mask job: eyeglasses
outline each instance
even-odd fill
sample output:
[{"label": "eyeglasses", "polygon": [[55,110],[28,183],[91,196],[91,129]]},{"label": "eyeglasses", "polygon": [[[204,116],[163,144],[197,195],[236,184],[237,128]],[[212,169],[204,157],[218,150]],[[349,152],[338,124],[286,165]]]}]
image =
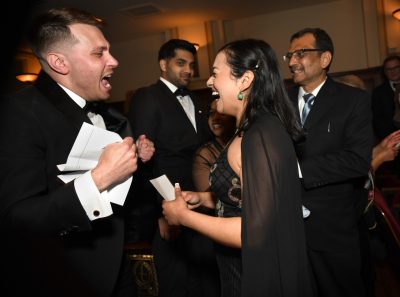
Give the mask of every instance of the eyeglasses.
[{"label": "eyeglasses", "polygon": [[397,71],[400,70],[400,65],[398,66],[397,66],[385,68],[384,69],[385,72],[393,71]]},{"label": "eyeglasses", "polygon": [[295,59],[300,59],[304,58],[304,57],[307,52],[312,52],[319,51],[321,52],[325,50],[319,49],[300,49],[298,50],[294,50],[296,51],[286,53],[283,57],[283,59],[285,62],[289,62],[292,57],[297,58]]}]

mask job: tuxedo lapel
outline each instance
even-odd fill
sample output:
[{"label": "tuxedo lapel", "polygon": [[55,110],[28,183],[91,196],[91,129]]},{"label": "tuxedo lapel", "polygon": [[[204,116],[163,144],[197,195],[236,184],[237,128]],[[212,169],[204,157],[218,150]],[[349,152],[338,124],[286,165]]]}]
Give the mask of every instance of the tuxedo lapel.
[{"label": "tuxedo lapel", "polygon": [[[167,100],[166,104],[170,104],[173,105],[176,112],[175,116],[180,118],[182,118],[176,121],[178,122],[187,121],[187,126],[193,133],[197,133],[193,126],[183,107],[178,100],[175,95],[171,91],[163,82],[159,80],[157,83],[157,85],[162,93],[163,93],[163,98],[166,98]],[[189,95],[194,105],[196,122],[196,128],[197,126],[198,120],[197,116],[198,110],[198,105],[197,100],[191,91],[190,93],[189,91]]]},{"label": "tuxedo lapel", "polygon": [[[93,124],[88,117],[85,111],[68,96],[64,90],[45,73],[41,72],[36,84],[36,86],[44,95],[68,120],[75,128],[79,130],[84,122],[92,125]],[[97,107],[96,113],[100,114],[103,117],[107,130],[115,132],[119,134],[123,137],[132,135],[132,132],[126,118],[121,114],[111,108],[104,102],[100,101],[95,103]]]},{"label": "tuxedo lapel", "polygon": [[35,84],[36,86],[51,103],[62,113],[75,128],[79,130],[84,122],[91,124],[91,122],[80,106],[73,101],[58,84],[53,81],[46,73],[42,71],[39,76]]},{"label": "tuxedo lapel", "polygon": [[200,107],[200,103],[197,97],[193,95],[193,96],[191,95],[192,100],[195,108],[195,117],[197,130],[197,134],[199,134],[199,135],[203,133],[203,126],[201,125],[202,121],[202,119],[205,115],[203,110]]}]

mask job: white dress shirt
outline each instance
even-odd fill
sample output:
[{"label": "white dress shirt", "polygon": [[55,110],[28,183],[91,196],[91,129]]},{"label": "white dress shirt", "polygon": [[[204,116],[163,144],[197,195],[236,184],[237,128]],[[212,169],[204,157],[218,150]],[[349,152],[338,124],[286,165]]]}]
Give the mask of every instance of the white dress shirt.
[{"label": "white dress shirt", "polygon": [[[302,87],[299,88],[298,99],[298,106],[299,112],[301,115],[305,105],[305,102],[303,98],[304,94],[306,94],[306,93]],[[323,86],[326,81],[326,78],[320,85],[311,92],[310,93],[312,94],[316,97],[318,94],[322,86]],[[297,163],[298,165],[298,173],[300,178],[302,178],[302,174],[299,163]],[[311,104],[314,104],[315,100],[314,102]]]},{"label": "white dress shirt", "polygon": [[[108,196],[107,191],[100,193],[92,178],[91,171],[86,172],[74,180],[74,186],[79,200],[87,215],[90,220],[93,220],[109,216],[113,213],[111,205],[108,199],[104,199]],[[84,99],[75,93],[61,85],[59,86],[67,93],[70,98],[82,108],[85,106],[86,102]],[[88,115],[89,118],[95,126],[105,129],[105,124],[103,118],[99,115],[89,112]],[[90,114],[92,117],[91,119]]]},{"label": "white dress shirt", "polygon": [[[196,132],[197,130],[196,126],[195,113],[195,108],[192,100],[189,95],[185,95],[187,96],[176,96],[177,99],[182,106],[186,114],[193,126]],[[161,77],[160,78],[160,79],[171,91],[173,94],[178,89],[177,87],[165,79]]]}]

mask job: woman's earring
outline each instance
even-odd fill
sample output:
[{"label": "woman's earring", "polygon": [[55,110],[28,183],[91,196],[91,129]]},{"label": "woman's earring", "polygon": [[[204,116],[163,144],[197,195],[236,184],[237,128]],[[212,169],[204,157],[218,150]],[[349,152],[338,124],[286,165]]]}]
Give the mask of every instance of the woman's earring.
[{"label": "woman's earring", "polygon": [[237,99],[240,101],[242,101],[244,97],[244,96],[243,92],[240,91],[237,96]]}]

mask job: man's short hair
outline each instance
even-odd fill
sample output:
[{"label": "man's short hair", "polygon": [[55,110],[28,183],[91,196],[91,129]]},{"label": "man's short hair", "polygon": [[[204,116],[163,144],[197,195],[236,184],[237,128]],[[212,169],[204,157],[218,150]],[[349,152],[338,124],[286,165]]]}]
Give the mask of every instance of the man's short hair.
[{"label": "man's short hair", "polygon": [[162,45],[159,51],[158,57],[158,61],[165,59],[169,59],[175,57],[176,53],[175,50],[179,49],[184,50],[190,52],[194,55],[196,54],[196,49],[193,43],[186,41],[188,40],[178,39],[171,39]]},{"label": "man's short hair", "polygon": [[394,60],[396,60],[400,62],[400,56],[398,55],[390,55],[386,57],[383,62],[382,66],[384,67],[387,62]]}]

